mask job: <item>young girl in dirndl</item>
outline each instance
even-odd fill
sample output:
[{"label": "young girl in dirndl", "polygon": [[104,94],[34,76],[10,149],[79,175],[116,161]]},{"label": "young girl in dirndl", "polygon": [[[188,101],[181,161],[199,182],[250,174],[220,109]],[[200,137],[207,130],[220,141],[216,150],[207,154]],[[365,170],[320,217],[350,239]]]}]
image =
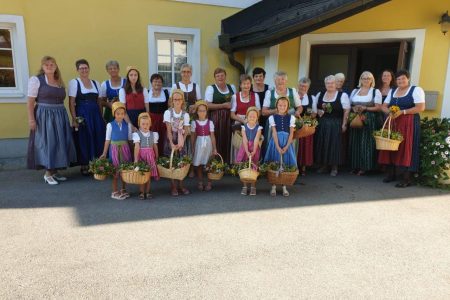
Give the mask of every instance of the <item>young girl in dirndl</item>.
[{"label": "young girl in dirndl", "polygon": [[[106,158],[107,152],[109,152],[109,158],[114,166],[114,167],[118,168],[122,162],[131,162],[132,159],[129,144],[132,139],[132,135],[131,126],[124,120],[126,113],[126,109],[124,104],[120,102],[114,102],[112,106],[112,113],[114,117],[113,121],[107,124],[106,129],[106,134],[103,153],[99,158]],[[113,177],[112,184],[112,191],[111,198],[119,200],[124,200],[130,196],[126,190],[126,184],[122,180],[122,189],[118,191],[118,186],[119,172],[116,172]]]},{"label": "young girl in dirndl", "polygon": [[[139,130],[133,133],[134,153],[134,162],[141,161],[147,163],[150,167],[151,177],[157,180],[159,179],[159,176],[156,163],[156,159],[158,158],[158,142],[159,136],[157,132],[151,132],[150,130],[152,121],[148,113],[141,113],[138,117]],[[152,195],[150,192],[150,179],[148,182],[140,186],[140,192],[138,197],[142,200],[147,199],[151,199]]]},{"label": "young girl in dirndl", "polygon": [[[295,128],[295,116],[288,114],[289,106],[289,98],[282,96],[277,99],[276,104],[277,113],[269,117],[269,125],[272,131],[272,135],[268,145],[264,160],[264,162],[280,162],[280,157],[282,156],[283,165],[290,167],[293,166],[297,166],[296,155],[293,144],[293,136]],[[276,185],[272,185],[270,196],[276,196]],[[283,192],[283,196],[290,196],[285,185],[282,186]]]},{"label": "young girl in dirndl", "polygon": [[[259,116],[259,111],[257,107],[249,107],[246,113],[246,117],[247,123],[241,126],[242,140],[243,140],[240,148],[237,153],[236,160],[237,163],[243,162],[247,162],[250,156],[253,164],[252,166],[253,168],[258,166],[259,162],[260,154],[260,148],[259,141],[261,137],[263,126],[259,126],[258,122]],[[255,197],[256,193],[256,183],[251,183],[250,188],[250,195]],[[247,195],[248,191],[248,184],[243,182],[243,186],[241,192],[242,195]]]},{"label": "young girl in dirndl", "polygon": [[191,145],[193,145],[193,166],[195,167],[198,179],[198,189],[201,191],[210,191],[212,187],[211,180],[208,179],[207,185],[204,187],[203,178],[203,167],[207,165],[212,155],[217,155],[216,145],[213,122],[207,118],[208,106],[206,102],[202,100],[196,102],[195,107],[195,112],[197,116],[197,119],[191,122]]},{"label": "young girl in dirndl", "polygon": [[[180,156],[186,155],[185,141],[189,131],[190,123],[189,124],[190,119],[189,115],[184,109],[184,93],[180,90],[173,90],[171,98],[171,107],[165,111],[163,119],[167,129],[167,135],[164,148],[164,155],[169,156],[171,155],[172,150],[177,151]],[[171,196],[178,196],[180,192],[185,195],[191,194],[189,190],[183,186],[183,180],[172,180],[171,189]]]}]

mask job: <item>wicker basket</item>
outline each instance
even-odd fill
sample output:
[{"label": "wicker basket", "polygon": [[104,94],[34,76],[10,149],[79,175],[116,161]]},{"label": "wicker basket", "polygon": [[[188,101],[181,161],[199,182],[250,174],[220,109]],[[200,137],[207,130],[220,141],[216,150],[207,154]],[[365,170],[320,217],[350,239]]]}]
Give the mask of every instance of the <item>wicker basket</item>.
[{"label": "wicker basket", "polygon": [[147,183],[150,179],[151,174],[148,170],[148,172],[144,172],[132,170],[122,170],[121,172],[120,170],[121,177],[124,182],[130,184],[135,184],[139,185]]},{"label": "wicker basket", "polygon": [[[218,180],[222,179],[222,178],[224,174],[223,170],[222,172],[216,173],[208,172],[207,175],[208,179],[211,180]],[[222,164],[224,163],[222,156],[218,153],[217,154],[221,160]]]},{"label": "wicker basket", "polygon": [[349,126],[352,128],[360,128],[364,127],[364,124],[361,118],[361,115],[359,114],[357,114],[350,123]]},{"label": "wicker basket", "polygon": [[107,177],[107,175],[101,174],[94,174],[94,179],[101,181],[105,180]]},{"label": "wicker basket", "polygon": [[391,129],[391,117],[389,116],[384,123],[382,128],[382,132],[383,132],[386,124],[389,120],[388,127],[388,136],[387,138],[380,136],[374,136],[376,143],[376,149],[378,150],[391,151],[398,151],[399,146],[402,141],[401,141],[390,139]]},{"label": "wicker basket", "polygon": [[157,166],[159,175],[163,178],[167,178],[177,180],[183,180],[187,175],[189,171],[190,165],[191,164],[188,164],[181,168],[174,169],[172,166],[173,158],[175,150],[174,152],[173,148],[171,154],[170,159],[170,163],[169,168],[166,168],[162,166],[158,165]]},{"label": "wicker basket", "polygon": [[251,155],[249,158],[249,167],[244,169],[242,169],[238,172],[240,179],[241,182],[246,183],[255,183],[259,174],[260,173],[256,170],[252,169],[252,164]]},{"label": "wicker basket", "polygon": [[[298,176],[299,172],[298,170],[292,172],[268,170],[267,174],[267,178],[269,182],[273,185],[293,185],[295,182]],[[282,158],[282,154],[281,156],[280,161],[280,169],[283,165]]]},{"label": "wicker basket", "polygon": [[306,125],[302,126],[298,131],[297,129],[294,133],[294,138],[299,139],[299,138],[303,138],[314,134],[316,130],[316,126],[311,126]]}]

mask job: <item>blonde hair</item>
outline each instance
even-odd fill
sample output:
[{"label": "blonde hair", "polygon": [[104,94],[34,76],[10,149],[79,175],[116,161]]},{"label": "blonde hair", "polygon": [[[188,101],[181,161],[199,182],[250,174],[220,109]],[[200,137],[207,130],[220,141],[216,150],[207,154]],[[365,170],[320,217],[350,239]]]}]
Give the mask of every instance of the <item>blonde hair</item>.
[{"label": "blonde hair", "polygon": [[346,77],[345,78],[345,74],[341,73],[338,73],[334,75],[336,80],[341,80],[345,81]]},{"label": "blonde hair", "polygon": [[184,92],[180,89],[175,89],[172,93],[169,100],[169,106],[173,108],[173,97],[176,93],[177,94],[181,95],[182,99],[182,110],[184,107],[185,100],[184,96]]},{"label": "blonde hair", "polygon": [[364,71],[360,76],[359,80],[358,87],[361,87],[362,85],[362,79],[365,75],[366,76],[371,78],[371,83],[370,87],[374,88],[375,86],[375,79],[372,73],[368,71]]},{"label": "blonde hair", "polygon": [[37,76],[44,75],[45,73],[42,66],[47,62],[49,62],[49,61],[55,64],[56,65],[56,69],[54,73],[54,77],[56,81],[57,81],[59,86],[64,87],[65,87],[64,81],[63,81],[61,73],[57,64],[55,58],[54,58],[50,56],[45,56],[41,59],[41,63],[40,68],[37,74]]},{"label": "blonde hair", "polygon": [[138,127],[140,127],[141,120],[149,120],[150,123],[150,127],[152,123],[151,117],[148,112],[143,112],[138,115]]},{"label": "blonde hair", "polygon": [[256,106],[250,106],[252,107],[248,107],[246,114],[246,118],[247,118],[249,113],[253,111],[256,112],[257,116],[258,119],[260,115],[260,113],[258,109]]}]

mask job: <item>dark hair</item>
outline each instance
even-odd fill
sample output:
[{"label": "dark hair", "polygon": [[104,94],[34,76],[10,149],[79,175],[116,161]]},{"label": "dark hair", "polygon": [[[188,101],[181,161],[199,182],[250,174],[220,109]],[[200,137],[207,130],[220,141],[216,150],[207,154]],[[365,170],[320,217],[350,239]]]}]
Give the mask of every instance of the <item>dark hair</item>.
[{"label": "dark hair", "polygon": [[253,69],[252,74],[253,78],[255,75],[262,74],[263,74],[263,78],[264,77],[266,76],[266,72],[263,68],[259,67],[257,67]]},{"label": "dark hair", "polygon": [[150,79],[150,83],[151,83],[155,80],[159,79],[163,82],[161,83],[164,83],[164,79],[163,78],[160,74],[156,73],[155,73],[151,75]]},{"label": "dark hair", "polygon": [[136,69],[130,69],[127,73],[126,77],[126,81],[124,89],[125,89],[126,94],[129,94],[133,92],[133,90],[131,84],[129,80],[129,73],[134,70],[135,71],[137,72],[138,76],[138,78],[135,87],[136,92],[139,93],[143,92],[143,87],[140,80],[140,74],[138,70]]},{"label": "dark hair", "polygon": [[378,79],[376,88],[379,89],[381,89],[383,85],[382,78],[384,72],[386,72],[390,73],[392,79],[389,85],[391,87],[389,88],[394,88],[396,86],[395,81],[395,77],[396,79],[394,72],[390,69],[386,69],[381,72],[379,80]]},{"label": "dark hair", "polygon": [[396,79],[404,75],[405,76],[409,79],[410,79],[410,75],[409,71],[408,71],[404,69],[400,70],[399,69],[395,75],[395,77]]},{"label": "dark hair", "polygon": [[89,67],[90,67],[88,61],[85,59],[80,59],[76,61],[75,64],[77,70],[78,70],[80,65],[84,64],[88,66]]}]

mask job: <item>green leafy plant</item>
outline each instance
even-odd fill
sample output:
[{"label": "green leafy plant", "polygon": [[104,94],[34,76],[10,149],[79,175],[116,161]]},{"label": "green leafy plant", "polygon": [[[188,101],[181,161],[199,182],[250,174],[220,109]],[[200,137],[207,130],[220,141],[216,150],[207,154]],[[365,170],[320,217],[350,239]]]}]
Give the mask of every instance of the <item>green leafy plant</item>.
[{"label": "green leafy plant", "polygon": [[327,113],[330,114],[333,110],[331,103],[323,103],[322,106],[323,110]]},{"label": "green leafy plant", "polygon": [[[280,163],[278,162],[272,161],[274,162],[268,162],[264,163],[259,166],[259,171],[261,175],[266,175],[269,170],[274,171],[278,171],[280,168]],[[287,166],[283,165],[283,172],[294,172],[298,169],[297,166],[293,165],[291,166]]]},{"label": "green leafy plant", "polygon": [[[444,187],[443,181],[449,179],[450,169],[450,119],[446,118],[433,118],[431,119],[425,118],[421,120],[421,132],[420,155],[420,167],[419,174],[417,175],[419,183],[433,187]],[[450,188],[450,184],[445,187]]]},{"label": "green leafy plant", "polygon": [[227,171],[229,172],[227,173],[233,176],[238,176],[240,170],[248,168],[249,165],[248,162],[242,162],[240,163],[236,163],[230,166]]},{"label": "green leafy plant", "polygon": [[363,113],[359,113],[351,112],[349,113],[348,122],[349,124],[359,115],[361,119],[361,120],[363,123],[366,119],[366,115]]},{"label": "green leafy plant", "polygon": [[116,170],[112,163],[107,159],[105,158],[98,158],[89,162],[89,172],[100,175],[106,175],[108,176],[113,174]]}]

